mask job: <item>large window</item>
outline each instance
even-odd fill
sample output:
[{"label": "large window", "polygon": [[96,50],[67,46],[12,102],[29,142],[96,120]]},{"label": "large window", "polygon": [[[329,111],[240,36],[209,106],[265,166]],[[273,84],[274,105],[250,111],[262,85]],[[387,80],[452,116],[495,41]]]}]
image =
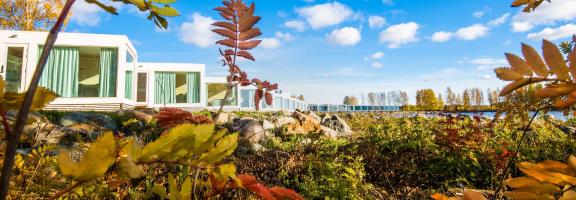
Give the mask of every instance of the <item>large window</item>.
[{"label": "large window", "polygon": [[137,102],[146,102],[147,100],[147,73],[138,73],[137,82]]},{"label": "large window", "polygon": [[7,63],[6,70],[6,90],[10,92],[19,92],[21,85],[22,72],[24,56],[24,47],[8,47]]},{"label": "large window", "polygon": [[117,49],[111,48],[85,47],[55,47],[52,50],[42,76],[40,84],[41,85],[50,89],[58,94],[62,97],[115,97],[117,84]]},{"label": "large window", "polygon": [[[224,99],[227,88],[228,83],[207,83],[207,100],[208,106],[220,106],[222,101],[222,99]],[[238,105],[237,98],[237,88],[234,88],[228,98],[227,104],[224,106],[234,106]]]},{"label": "large window", "polygon": [[200,103],[200,74],[197,72],[156,72],[155,83],[155,90],[154,92],[155,100],[154,100],[156,104],[163,104],[186,103]]}]

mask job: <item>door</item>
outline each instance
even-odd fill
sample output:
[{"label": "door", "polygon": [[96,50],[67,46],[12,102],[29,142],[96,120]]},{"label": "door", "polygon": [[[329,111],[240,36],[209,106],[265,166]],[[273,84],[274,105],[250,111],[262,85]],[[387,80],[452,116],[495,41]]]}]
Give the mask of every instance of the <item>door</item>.
[{"label": "door", "polygon": [[25,70],[27,59],[27,45],[17,45],[9,44],[5,50],[4,58],[5,62],[0,64],[0,73],[6,82],[6,91],[13,92],[21,92],[23,91],[25,75]]},{"label": "door", "polygon": [[148,98],[147,92],[148,84],[147,86],[148,80],[148,73],[146,72],[138,72],[137,75],[137,89],[136,87],[137,93],[137,102],[142,103],[147,102],[147,96]]}]

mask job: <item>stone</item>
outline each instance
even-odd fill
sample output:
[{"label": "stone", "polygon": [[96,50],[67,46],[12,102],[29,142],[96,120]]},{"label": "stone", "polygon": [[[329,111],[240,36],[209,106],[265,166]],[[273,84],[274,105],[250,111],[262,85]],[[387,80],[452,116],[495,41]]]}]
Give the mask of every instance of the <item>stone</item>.
[{"label": "stone", "polygon": [[262,125],[265,130],[273,129],[276,128],[275,124],[274,124],[269,121],[265,119],[262,121]]},{"label": "stone", "polygon": [[154,115],[138,110],[129,110],[125,112],[129,114],[139,120],[145,123],[146,124],[148,124],[155,118]]},{"label": "stone", "polygon": [[72,129],[76,129],[90,132],[94,132],[113,131],[117,130],[117,126],[115,121],[110,117],[106,115],[94,113],[74,112],[68,114],[61,118],[60,123],[63,127],[67,127]]},{"label": "stone", "polygon": [[352,131],[348,124],[347,124],[345,120],[341,119],[338,115],[333,115],[329,117],[325,117],[322,121],[321,125],[331,129],[337,132],[338,133],[337,137],[346,136],[350,136],[352,135]]},{"label": "stone", "polygon": [[338,132],[332,129],[325,126],[321,126],[322,133],[327,137],[332,138],[337,138],[339,134]]},{"label": "stone", "polygon": [[290,117],[281,117],[277,118],[274,122],[274,126],[277,127],[281,127],[287,124],[293,123],[297,121],[294,118]]},{"label": "stone", "polygon": [[262,126],[259,121],[253,118],[246,117],[244,118],[236,119],[232,125],[232,130],[235,132],[239,132],[239,134],[240,138],[248,141],[251,143],[257,143],[261,141],[267,137],[267,132]]},{"label": "stone", "polygon": [[[222,112],[218,117],[218,118],[214,120],[216,124],[222,125],[223,124],[229,123],[230,121],[230,117],[228,113]],[[216,115],[215,113],[214,116]]]},{"label": "stone", "polygon": [[251,150],[256,151],[254,152],[266,151],[267,149],[263,146],[257,143],[252,143],[251,146]]},{"label": "stone", "polygon": [[295,121],[286,125],[286,133],[293,134],[306,134],[316,132],[321,132],[320,125],[321,127],[320,122],[315,119],[315,118],[300,112],[297,111],[292,114]]}]

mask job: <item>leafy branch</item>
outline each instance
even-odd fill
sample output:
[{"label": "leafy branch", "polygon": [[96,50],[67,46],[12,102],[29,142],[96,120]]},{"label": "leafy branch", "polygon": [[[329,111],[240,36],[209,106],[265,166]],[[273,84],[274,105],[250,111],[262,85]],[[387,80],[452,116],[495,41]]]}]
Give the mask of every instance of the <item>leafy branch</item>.
[{"label": "leafy branch", "polygon": [[261,100],[263,97],[268,105],[272,105],[272,96],[270,92],[278,88],[278,84],[272,84],[267,81],[262,81],[258,79],[249,79],[247,74],[237,65],[237,58],[241,58],[253,61],[255,61],[255,57],[248,51],[260,45],[261,41],[254,39],[262,34],[259,28],[253,27],[260,21],[261,17],[254,15],[255,9],[255,4],[251,3],[249,7],[241,0],[224,0],[222,6],[214,9],[226,20],[213,23],[216,28],[211,30],[225,38],[215,42],[226,49],[219,49],[222,58],[223,66],[228,66],[227,89],[224,97],[221,102],[219,110],[215,117],[217,119],[228,101],[229,96],[233,88],[239,85],[244,86],[253,85],[257,87],[254,99],[256,106],[257,111]]}]

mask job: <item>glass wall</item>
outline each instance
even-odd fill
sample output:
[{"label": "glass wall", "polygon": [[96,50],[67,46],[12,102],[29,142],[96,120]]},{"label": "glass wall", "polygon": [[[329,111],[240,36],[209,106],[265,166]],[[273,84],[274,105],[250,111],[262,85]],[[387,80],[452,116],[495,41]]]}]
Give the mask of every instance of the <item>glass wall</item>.
[{"label": "glass wall", "polygon": [[200,89],[200,76],[198,72],[156,72],[155,79],[155,89],[154,94],[155,98],[154,102],[158,104],[191,103],[199,103]]},{"label": "glass wall", "polygon": [[[207,83],[207,102],[208,106],[219,106],[221,105],[222,99],[224,99],[228,84],[226,83]],[[237,88],[235,87],[232,91],[228,98],[227,104],[224,106],[236,106],[238,105],[237,98]]]},{"label": "glass wall", "polygon": [[138,73],[137,80],[137,94],[136,92],[137,98],[137,102],[146,102],[147,100],[147,73]]},{"label": "glass wall", "polygon": [[7,57],[6,76],[6,91],[11,92],[19,92],[21,85],[22,72],[24,60],[24,47],[8,47]]},{"label": "glass wall", "polygon": [[115,97],[117,84],[117,67],[118,62],[117,49],[111,48],[85,47],[55,47],[51,52],[44,70],[40,83],[40,85],[48,88],[60,95],[62,97]]}]

